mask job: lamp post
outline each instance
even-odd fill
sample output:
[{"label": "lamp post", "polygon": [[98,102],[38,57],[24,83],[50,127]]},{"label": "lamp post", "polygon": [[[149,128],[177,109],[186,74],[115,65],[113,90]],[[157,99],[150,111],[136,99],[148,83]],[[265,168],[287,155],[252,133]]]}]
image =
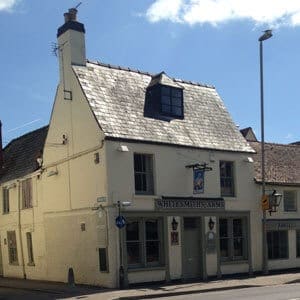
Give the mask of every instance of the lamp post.
[{"label": "lamp post", "polygon": [[[262,198],[266,194],[265,181],[265,150],[264,127],[264,100],[263,77],[263,41],[264,41],[272,37],[272,30],[266,30],[262,36],[258,38],[260,49],[260,94],[261,116],[261,169],[262,191]],[[263,262],[263,273],[268,275],[268,254],[267,241],[266,218],[266,210],[263,210],[263,230],[262,234],[263,234],[262,238]]]}]

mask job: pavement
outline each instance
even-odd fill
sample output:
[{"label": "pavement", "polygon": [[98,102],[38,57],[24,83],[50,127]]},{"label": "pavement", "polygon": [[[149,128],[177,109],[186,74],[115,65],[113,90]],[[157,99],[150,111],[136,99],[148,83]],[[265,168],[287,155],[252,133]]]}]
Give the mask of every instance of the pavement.
[{"label": "pavement", "polygon": [[99,287],[83,285],[69,285],[64,283],[8,278],[0,277],[0,288],[7,288],[25,290],[53,295],[53,299],[73,298],[77,299],[84,298],[92,299],[123,300],[145,299],[175,296],[189,294],[193,294],[216,291],[254,287],[270,286],[300,283],[300,269],[263,276],[261,275],[254,275],[250,277],[242,276],[238,276],[220,279],[204,281],[184,283],[179,282],[170,284],[153,284],[133,287],[128,289],[119,290],[115,289],[108,289]]}]

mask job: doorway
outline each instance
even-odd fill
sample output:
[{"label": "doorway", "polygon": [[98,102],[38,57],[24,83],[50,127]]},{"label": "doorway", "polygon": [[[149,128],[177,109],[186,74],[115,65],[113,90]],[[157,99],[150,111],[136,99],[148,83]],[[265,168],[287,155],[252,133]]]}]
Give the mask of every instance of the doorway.
[{"label": "doorway", "polygon": [[202,274],[202,268],[201,261],[202,263],[201,230],[201,218],[189,217],[185,217],[183,220],[183,275],[184,279],[189,279],[200,278]]}]

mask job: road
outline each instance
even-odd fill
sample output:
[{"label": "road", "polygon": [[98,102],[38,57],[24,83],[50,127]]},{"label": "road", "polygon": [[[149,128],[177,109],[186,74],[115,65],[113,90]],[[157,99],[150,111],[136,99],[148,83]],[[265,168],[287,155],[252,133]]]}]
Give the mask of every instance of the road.
[{"label": "road", "polygon": [[63,298],[64,298],[68,295],[63,295],[60,293],[53,292],[49,291],[50,292],[39,291],[35,291],[23,289],[19,289],[7,288],[0,287],[0,300],[51,300]]},{"label": "road", "polygon": [[[290,284],[286,285],[274,286],[248,288],[231,290],[214,292],[202,293],[187,294],[178,296],[164,297],[159,298],[160,300],[164,300],[168,299],[177,300],[230,300],[240,299],[245,300],[264,300],[268,299],[277,300],[300,300],[300,284]],[[156,299],[158,298],[150,298],[152,299]]]}]

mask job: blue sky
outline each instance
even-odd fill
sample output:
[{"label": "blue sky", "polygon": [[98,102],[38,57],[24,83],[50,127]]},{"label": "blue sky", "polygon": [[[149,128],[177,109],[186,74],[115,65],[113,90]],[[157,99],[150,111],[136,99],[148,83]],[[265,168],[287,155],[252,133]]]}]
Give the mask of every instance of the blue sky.
[{"label": "blue sky", "polygon": [[[214,85],[222,98],[236,124],[243,128],[251,126],[260,138],[259,49],[258,39],[264,29],[273,28],[274,37],[264,42],[265,124],[265,140],[279,143],[288,143],[300,140],[300,124],[299,120],[300,104],[299,74],[300,66],[300,1],[290,0],[281,1],[261,0],[92,0],[86,1],[82,0],[78,15],[79,21],[85,23],[87,57],[92,60],[134,68],[155,73],[165,71],[169,76]],[[58,81],[58,65],[57,58],[51,54],[51,44],[56,42],[56,32],[58,27],[63,24],[63,13],[80,2],[65,0],[38,1],[34,0],[0,0],[1,60],[0,86],[1,100],[0,118],[3,123],[3,138],[5,143],[22,134],[48,124]]]}]

